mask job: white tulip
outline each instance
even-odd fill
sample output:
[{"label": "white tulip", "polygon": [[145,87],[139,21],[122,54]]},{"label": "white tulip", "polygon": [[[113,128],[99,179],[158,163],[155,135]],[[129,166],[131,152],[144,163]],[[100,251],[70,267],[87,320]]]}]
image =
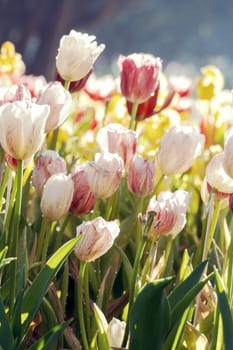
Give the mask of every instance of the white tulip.
[{"label": "white tulip", "polygon": [[18,160],[23,160],[31,158],[40,148],[45,136],[45,127],[46,119],[49,113],[49,106],[45,105],[38,105],[34,103],[27,104],[27,101],[18,101],[4,104],[0,107],[0,143],[5,152],[7,153],[12,157]]},{"label": "white tulip", "polygon": [[71,110],[72,104],[72,99],[70,94],[63,86],[60,82],[54,82],[49,84],[47,88],[41,93],[37,101],[37,104],[42,105],[46,104],[50,106],[50,112],[47,118],[46,122],[45,131],[46,133],[54,130],[64,123],[68,116]]},{"label": "white tulip", "polygon": [[170,129],[164,136],[161,142],[158,154],[158,162],[160,167],[163,174],[168,176],[185,173],[192,165],[195,158],[200,155],[203,149],[205,141],[205,137],[201,134],[194,128],[190,126],[175,126]]},{"label": "white tulip", "polygon": [[62,36],[56,59],[56,65],[59,75],[65,80],[72,81],[76,81],[80,80],[86,76],[92,68],[95,61],[105,48],[104,44],[97,45],[96,38],[95,36],[71,30],[69,34]]},{"label": "white tulip", "polygon": [[70,177],[64,174],[53,174],[47,181],[44,188],[42,195],[40,206],[42,213],[47,220],[52,221],[61,219],[64,215],[68,213],[71,203],[73,196],[74,187],[73,182]]}]

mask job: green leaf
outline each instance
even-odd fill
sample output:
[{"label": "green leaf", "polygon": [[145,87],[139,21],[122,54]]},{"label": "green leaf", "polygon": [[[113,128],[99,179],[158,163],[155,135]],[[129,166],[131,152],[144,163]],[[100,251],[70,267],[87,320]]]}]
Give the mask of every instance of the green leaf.
[{"label": "green leaf", "polygon": [[52,330],[48,332],[45,336],[42,337],[31,346],[30,347],[28,350],[49,350],[49,347],[48,347],[51,343],[53,341],[58,337],[69,324],[72,321],[68,321],[64,323],[56,326],[52,328]]},{"label": "green leaf", "polygon": [[196,295],[201,289],[208,280],[203,281],[198,284],[199,281],[203,273],[207,263],[206,261],[198,265],[192,273],[181,283],[172,291],[168,297],[168,301],[170,305],[171,309],[172,319],[172,326],[176,322],[179,317],[182,317],[182,315],[187,306],[188,306]]},{"label": "green leaf", "polygon": [[190,310],[190,307],[184,311],[184,312],[181,318],[176,322],[171,331],[167,337],[162,348],[162,350],[173,350],[177,349],[179,345],[183,338],[183,336],[185,329],[186,322],[188,318]]},{"label": "green leaf", "polygon": [[214,268],[215,277],[217,290],[218,300],[219,306],[221,313],[223,325],[224,342],[225,346],[225,350],[232,350],[232,346],[233,326],[233,319],[225,290],[224,291],[224,286],[220,276],[216,268]]},{"label": "green leaf", "polygon": [[98,306],[94,302],[93,306],[95,319],[97,324],[98,330],[98,348],[102,350],[110,350],[110,347],[107,336],[108,323],[105,317],[105,316]]},{"label": "green leaf", "polygon": [[25,334],[30,323],[38,310],[43,299],[52,280],[57,273],[68,256],[70,254],[80,238],[81,237],[76,237],[67,242],[55,252],[42,269],[37,276],[30,287],[26,292],[22,304],[21,314],[22,332],[22,336]]},{"label": "green leaf", "polygon": [[164,292],[164,288],[171,282],[172,278],[164,278],[148,284],[139,292],[131,311],[129,324],[130,330],[130,343],[129,350],[161,350],[161,348],[170,325],[170,310],[167,298]]},{"label": "green leaf", "polygon": [[[213,274],[210,274],[209,276],[195,285],[187,292],[183,295],[184,296],[180,295],[180,299],[176,304],[171,307],[171,325],[173,326],[176,321],[181,317],[182,317],[183,313],[196,296],[201,290],[208,281],[212,278]],[[183,284],[185,282],[184,280]],[[168,300],[169,302],[169,297]]]},{"label": "green leaf", "polygon": [[132,279],[133,270],[132,266],[127,256],[121,247],[120,247],[116,244],[114,244],[115,249],[116,248],[122,259],[123,267],[124,265],[124,270],[126,273],[128,284],[129,285],[130,285],[131,277]]},{"label": "green leaf", "polygon": [[3,302],[1,296],[0,298],[0,347],[5,350],[13,350],[14,348],[14,341],[12,332],[5,310]]},{"label": "green leaf", "polygon": [[194,286],[198,283],[203,273],[207,263],[207,261],[205,261],[198,265],[192,273],[181,283],[172,291],[168,297],[168,300],[171,307],[172,310],[176,305],[187,292]]},{"label": "green leaf", "polygon": [[187,249],[185,249],[183,254],[180,268],[179,273],[179,280],[182,281],[190,275],[190,274],[193,270],[191,263],[191,260],[189,255]]}]

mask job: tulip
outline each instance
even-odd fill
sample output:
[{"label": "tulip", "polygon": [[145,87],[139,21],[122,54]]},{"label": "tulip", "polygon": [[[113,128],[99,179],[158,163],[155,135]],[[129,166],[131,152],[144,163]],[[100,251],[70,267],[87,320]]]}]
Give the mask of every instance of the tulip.
[{"label": "tulip", "polygon": [[49,178],[50,177],[55,174],[61,173],[66,174],[67,172],[65,160],[61,157],[59,155],[56,151],[50,150],[46,150],[41,153],[38,157],[35,162],[35,167],[33,168],[32,177],[32,183],[38,195],[41,196],[45,184]]},{"label": "tulip", "polygon": [[223,166],[226,173],[232,178],[233,178],[233,128],[232,128],[228,131],[227,136],[224,145],[223,162]]},{"label": "tulip", "polygon": [[136,151],[137,136],[136,132],[135,132],[124,127],[120,124],[116,123],[111,123],[106,126],[100,129],[97,134],[97,141],[99,145],[102,152],[117,153],[123,160],[125,167],[129,164],[133,157]]},{"label": "tulip", "polygon": [[128,101],[132,102],[141,103],[149,99],[154,92],[158,83],[158,79],[159,73],[161,69],[161,62],[160,58],[156,58],[151,55],[143,54],[135,54],[137,53],[126,56],[120,56],[118,61],[120,68],[120,85],[122,94],[126,99]]},{"label": "tulip", "polygon": [[2,105],[8,102],[24,101],[27,105],[30,105],[32,101],[30,92],[28,88],[22,84],[17,85],[17,84],[10,86],[10,88],[2,88],[1,91],[0,101],[0,105]]},{"label": "tulip", "polygon": [[95,197],[93,193],[91,192],[87,177],[86,169],[86,165],[84,164],[76,167],[74,171],[72,172],[71,177],[72,180],[74,184],[74,192],[73,197],[70,208],[71,213],[75,215],[80,215],[88,213],[93,209],[95,202]]},{"label": "tulip", "polygon": [[114,194],[118,188],[120,184],[122,176],[123,166],[123,162],[119,155],[112,153],[105,152],[100,154],[101,153],[96,154],[94,162],[88,162],[86,167],[86,171],[89,185],[91,190],[97,198],[101,198],[104,199],[108,198]]},{"label": "tulip", "polygon": [[145,160],[141,157],[137,155],[136,155],[129,165],[128,172],[127,182],[129,190],[135,194],[136,196],[143,197],[148,195],[152,193],[154,189],[154,178],[155,162],[153,161]]},{"label": "tulip", "polygon": [[81,33],[71,29],[69,35],[62,36],[56,59],[56,65],[58,72],[63,79],[67,81],[76,81],[80,80],[85,77],[92,68],[95,61],[105,48],[104,44],[97,45],[97,43],[95,40],[95,36],[86,34],[87,33]]},{"label": "tulip", "polygon": [[204,135],[202,135],[191,126],[179,126],[175,127],[172,127],[164,136],[161,142],[160,147],[158,153],[158,162],[160,167],[163,174],[168,176],[172,175],[181,174],[187,171],[191,167],[193,162],[196,157],[200,155],[203,149],[205,141]]},{"label": "tulip", "polygon": [[113,92],[115,89],[115,81],[111,75],[106,75],[99,78],[97,78],[93,73],[88,80],[85,85],[84,90],[88,95],[88,96],[94,100],[101,101],[105,101],[109,100],[112,96]]},{"label": "tulip", "polygon": [[172,75],[169,79],[169,84],[173,91],[174,90],[181,98],[186,97],[190,94],[192,86],[192,80],[185,76],[180,76]]},{"label": "tulip", "polygon": [[54,130],[64,123],[69,114],[71,110],[72,104],[72,100],[70,95],[68,91],[63,87],[61,83],[57,82],[52,82],[54,83],[49,84],[47,88],[41,93],[37,101],[37,104],[42,105],[46,104],[50,106],[50,112],[47,118],[45,129],[46,134],[47,133]]},{"label": "tulip", "polygon": [[155,216],[152,225],[150,235],[151,238],[155,234],[160,236],[167,235],[172,235],[173,238],[183,229],[186,223],[186,212],[188,208],[190,198],[190,194],[187,192],[182,190],[178,190],[173,193],[168,191],[160,192],[157,198],[154,196],[151,198],[147,209],[147,213],[151,212],[155,212]]},{"label": "tulip", "polygon": [[48,179],[46,183],[43,191],[40,205],[41,211],[44,216],[47,220],[52,221],[61,219],[64,215],[68,213],[71,203],[73,196],[74,187],[73,182],[70,177],[63,174],[54,174]]},{"label": "tulip", "polygon": [[31,158],[40,148],[45,136],[44,132],[45,128],[46,119],[49,113],[49,106],[45,105],[38,105],[32,102],[29,106],[25,101],[15,101],[17,102],[7,103],[0,107],[0,143],[5,152],[9,154],[12,157],[18,160],[23,160]]},{"label": "tulip", "polygon": [[108,325],[107,331],[107,335],[110,347],[113,347],[120,348],[122,343],[125,331],[126,325],[126,323],[114,317],[113,317],[109,324]]},{"label": "tulip", "polygon": [[222,192],[228,194],[233,193],[233,180],[225,171],[223,167],[224,152],[221,153],[216,155],[210,160],[210,161],[206,168],[206,179],[208,184],[213,188],[219,192]]},{"label": "tulip", "polygon": [[229,199],[229,206],[231,214],[233,215],[233,194],[230,194]]},{"label": "tulip", "polygon": [[105,254],[112,246],[116,237],[118,236],[120,231],[119,224],[117,220],[111,221],[105,221],[102,217],[98,217],[93,220],[84,222],[76,228],[77,236],[82,235],[75,248],[74,252],[78,259],[81,261],[89,262],[94,260]]}]

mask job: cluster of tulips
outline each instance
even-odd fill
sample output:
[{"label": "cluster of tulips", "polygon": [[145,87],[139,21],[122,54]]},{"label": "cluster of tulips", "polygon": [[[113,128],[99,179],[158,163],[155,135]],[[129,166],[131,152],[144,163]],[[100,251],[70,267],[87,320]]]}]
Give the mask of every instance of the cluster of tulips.
[{"label": "cluster of tulips", "polygon": [[224,89],[224,77],[216,66],[205,66],[197,80],[176,74],[167,76],[163,73],[161,59],[150,54],[136,53],[118,58],[119,76],[98,77],[93,73],[95,61],[105,48],[104,44],[98,45],[94,36],[72,30],[61,38],[54,66],[54,81],[49,82],[42,76],[27,75],[22,58],[10,41],[2,44],[0,54],[0,347],[4,350],[43,349],[105,350],[118,349],[138,350],[233,349],[233,238],[232,234],[233,190],[233,109],[231,91]]}]

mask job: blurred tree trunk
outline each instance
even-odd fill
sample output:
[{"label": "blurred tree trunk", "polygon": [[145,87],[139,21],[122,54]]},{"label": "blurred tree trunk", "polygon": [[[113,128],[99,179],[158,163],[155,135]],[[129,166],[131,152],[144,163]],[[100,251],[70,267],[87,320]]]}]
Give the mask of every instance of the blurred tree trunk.
[{"label": "blurred tree trunk", "polygon": [[33,74],[37,75],[41,74],[45,75],[48,80],[53,79],[55,72],[55,58],[60,39],[63,34],[68,34],[71,29],[75,29],[79,31],[86,31],[91,34],[95,34],[95,27],[124,10],[127,5],[126,0],[98,0],[92,1],[74,0],[0,0],[0,43],[10,39],[16,46],[17,51],[21,53],[26,64],[28,74]]}]

